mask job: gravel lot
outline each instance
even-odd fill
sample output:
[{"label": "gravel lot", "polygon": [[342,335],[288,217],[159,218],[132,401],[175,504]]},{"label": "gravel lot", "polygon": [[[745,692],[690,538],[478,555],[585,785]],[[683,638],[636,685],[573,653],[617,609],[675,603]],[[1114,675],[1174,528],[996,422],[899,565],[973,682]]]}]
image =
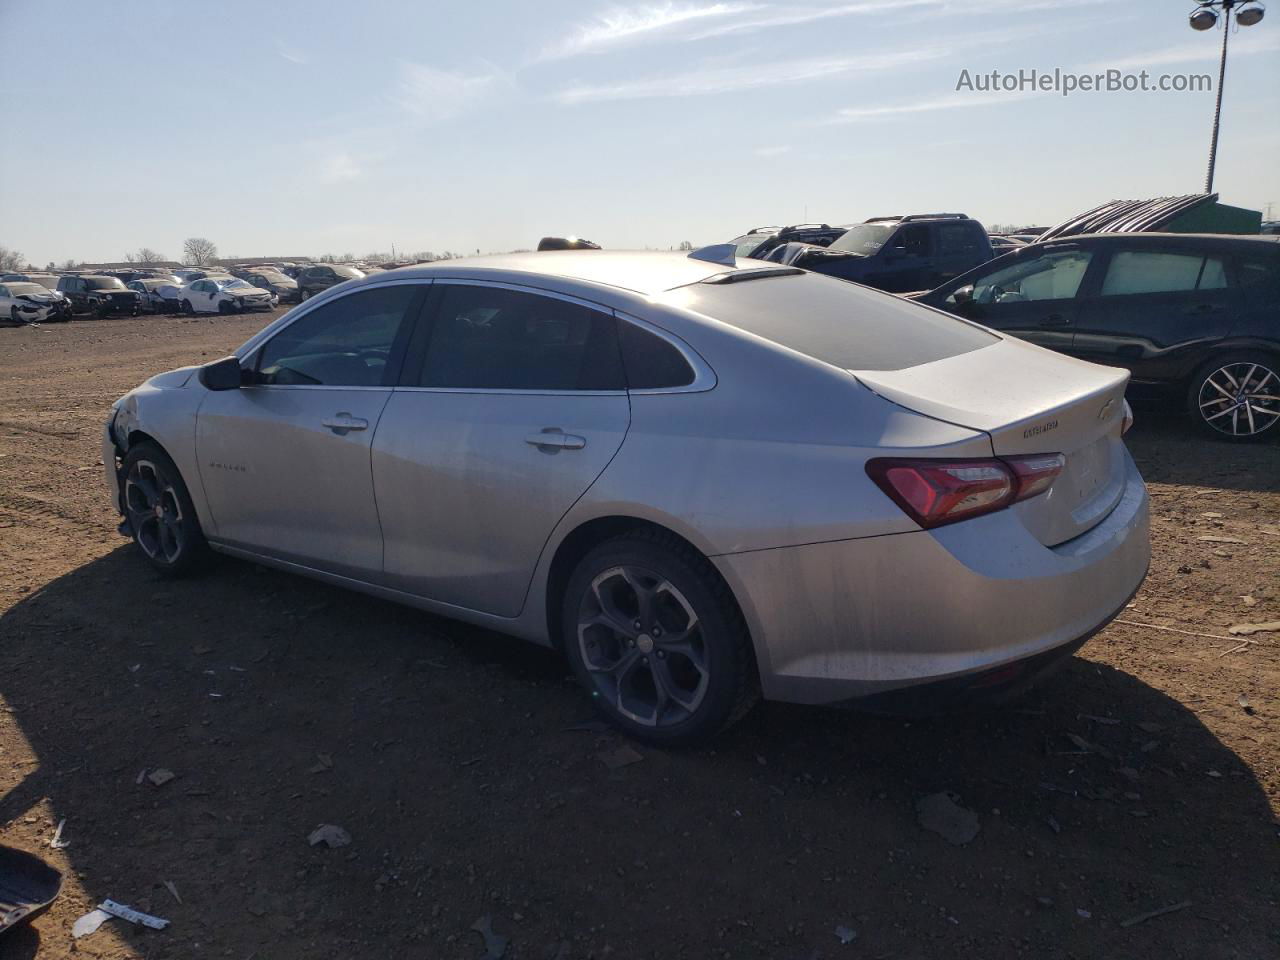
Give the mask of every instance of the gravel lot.
[{"label": "gravel lot", "polygon": [[[1201,440],[1158,404],[1139,402],[1131,446],[1153,490],[1154,565],[1135,603],[1043,689],[999,712],[916,722],[767,704],[709,752],[638,751],[643,760],[612,770],[602,760],[624,741],[588,727],[586,703],[555,656],[492,634],[229,559],[198,580],[158,581],[119,537],[103,491],[97,438],[110,401],[154,372],[223,355],[265,322],[254,316],[210,319],[135,318],[0,330],[0,841],[46,855],[67,875],[62,897],[47,915],[0,941],[3,958],[479,958],[485,947],[472,925],[487,915],[513,958],[1004,958],[1273,958],[1280,955],[1280,632],[1230,636],[1232,624],[1280,620],[1280,443],[1247,448]],[[918,823],[917,801],[945,790],[978,815],[981,832],[967,845],[953,845]],[[107,896],[172,920],[162,933],[114,922],[73,943],[72,922]],[[306,836],[320,824],[341,825],[354,839],[342,849],[311,848]],[[159,767],[177,775],[159,788],[138,777]],[[1189,901],[1189,906],[1125,926],[1134,916]],[[47,846],[62,818],[67,849]]]}]

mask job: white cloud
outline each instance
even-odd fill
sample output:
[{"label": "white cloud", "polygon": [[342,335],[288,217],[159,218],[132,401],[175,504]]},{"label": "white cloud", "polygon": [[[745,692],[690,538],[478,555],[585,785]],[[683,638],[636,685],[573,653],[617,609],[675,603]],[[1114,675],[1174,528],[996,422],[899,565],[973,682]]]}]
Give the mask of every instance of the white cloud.
[{"label": "white cloud", "polygon": [[325,157],[321,163],[318,178],[322,183],[337,183],[357,179],[362,175],[362,171],[355,159],[347,152],[339,152]]},{"label": "white cloud", "polygon": [[804,24],[827,19],[888,11],[902,11],[910,8],[929,7],[940,7],[943,0],[863,0],[859,2],[820,6],[771,5],[758,7],[726,24],[711,27],[685,38],[691,40],[698,40],[735,33],[753,32],[765,29]]},{"label": "white cloud", "polygon": [[442,70],[421,64],[407,62],[400,64],[398,90],[394,100],[402,108],[428,122],[440,122],[462,114],[492,95],[499,82],[499,75],[495,69],[484,63],[478,72],[468,73]]},{"label": "white cloud", "polygon": [[670,3],[613,9],[594,19],[571,28],[567,36],[543,51],[539,59],[551,60],[598,52],[624,44],[671,33],[672,29],[709,19],[720,18],[758,9],[758,4],[738,2],[719,2],[701,6]]},{"label": "white cloud", "polygon": [[855,71],[882,70],[939,57],[941,53],[935,50],[921,49],[893,53],[855,57],[816,57],[724,67],[706,67],[683,73],[658,75],[610,85],[579,85],[566,88],[554,94],[554,99],[563,104],[570,105],[590,102],[719,94],[821,79]]},{"label": "white cloud", "polygon": [[895,116],[928,112],[988,106],[1018,101],[1042,95],[1039,90],[982,96],[963,96],[957,95],[872,107],[845,108],[837,111],[835,115],[822,122],[830,124],[839,124],[891,118]]},{"label": "white cloud", "polygon": [[310,63],[310,57],[304,52],[294,47],[281,43],[277,43],[277,52],[280,57],[294,64],[303,65]]},{"label": "white cloud", "polygon": [[[1095,61],[1080,68],[1082,72],[1104,71],[1108,69],[1129,70],[1200,61],[1216,64],[1220,54],[1220,42],[1215,33],[1212,39],[1201,42],[1189,42],[1107,61]],[[1280,35],[1270,33],[1240,36],[1229,47],[1229,57],[1280,50]]]}]

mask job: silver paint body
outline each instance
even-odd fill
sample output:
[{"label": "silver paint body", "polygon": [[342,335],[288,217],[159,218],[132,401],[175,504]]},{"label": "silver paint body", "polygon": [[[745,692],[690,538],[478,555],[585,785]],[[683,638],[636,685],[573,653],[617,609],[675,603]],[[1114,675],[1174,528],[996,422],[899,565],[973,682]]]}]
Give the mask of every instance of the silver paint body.
[{"label": "silver paint body", "polygon": [[[583,251],[462,260],[386,272],[330,288],[277,320],[236,351],[242,360],[296,317],[355,290],[395,283],[496,283],[581,302],[659,333],[680,348],[698,373],[693,385],[673,390],[576,392],[369,387],[257,386],[215,393],[203,389],[192,367],[159,375],[121,399],[104,438],[104,463],[120,455],[114,439],[146,434],[165,447],[186,480],[203,529],[214,548],[550,645],[548,577],[557,549],[572,532],[599,518],[633,518],[663,525],[704,553],[724,576],[746,616],[766,697],[819,704],[981,670],[1051,649],[1092,631],[1116,612],[1143,581],[1149,557],[1146,490],[1120,438],[1125,372],[1073,360],[994,333],[989,347],[898,371],[844,371],[688,309],[684,286],[729,270],[764,266],[751,260],[720,266],[676,255]],[[1058,451],[1069,440],[1068,467],[1049,493],[1001,512],[923,531],[868,478],[864,463],[873,456],[973,457]],[[808,281],[847,287],[852,317],[862,309],[928,309],[826,277]],[[535,447],[526,438],[546,430],[585,439],[582,449]],[[338,416],[368,423],[366,429],[334,430],[321,424]],[[117,500],[115,472],[108,466],[108,485]]]}]

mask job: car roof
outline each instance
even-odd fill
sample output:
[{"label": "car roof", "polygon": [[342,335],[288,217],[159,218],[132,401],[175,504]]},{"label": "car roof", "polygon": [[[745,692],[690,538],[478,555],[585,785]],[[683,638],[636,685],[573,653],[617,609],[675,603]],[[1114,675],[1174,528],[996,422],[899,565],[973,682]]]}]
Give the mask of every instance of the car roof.
[{"label": "car roof", "polygon": [[505,274],[551,277],[579,281],[621,289],[644,295],[652,295],[736,269],[763,267],[762,262],[746,259],[734,266],[695,259],[685,253],[638,251],[583,251],[550,251],[455,259],[389,270],[374,275],[379,283],[393,277],[430,279],[437,277],[498,279]]},{"label": "car roof", "polygon": [[1208,243],[1249,246],[1259,244],[1272,244],[1280,242],[1280,236],[1247,234],[1173,233],[1131,231],[1063,236],[1029,244],[1028,247],[1062,245],[1083,241],[1106,243],[1140,242],[1153,239],[1162,243],[1196,245]]}]

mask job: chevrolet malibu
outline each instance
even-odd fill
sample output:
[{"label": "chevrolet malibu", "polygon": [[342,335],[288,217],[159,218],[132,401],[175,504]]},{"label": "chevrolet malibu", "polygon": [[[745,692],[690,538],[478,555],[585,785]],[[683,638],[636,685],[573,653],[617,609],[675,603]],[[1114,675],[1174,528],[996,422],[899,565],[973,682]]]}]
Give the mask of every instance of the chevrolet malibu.
[{"label": "chevrolet malibu", "polygon": [[1129,422],[1125,371],[1072,359],[896,297],[806,271],[739,258],[726,245],[690,254],[559,252],[452,261],[385,272],[327,289],[272,323],[225,359],[158,375],[116,402],[103,439],[110,495],[142,558],[164,575],[193,572],[211,551],[266,564],[511,634],[562,650],[599,712],[631,735],[665,745],[705,739],[740,718],[759,698],[915,712],[1009,695],[1031,684],[1108,622],[1142,584],[1149,557],[1147,492],[1121,437]]}]

